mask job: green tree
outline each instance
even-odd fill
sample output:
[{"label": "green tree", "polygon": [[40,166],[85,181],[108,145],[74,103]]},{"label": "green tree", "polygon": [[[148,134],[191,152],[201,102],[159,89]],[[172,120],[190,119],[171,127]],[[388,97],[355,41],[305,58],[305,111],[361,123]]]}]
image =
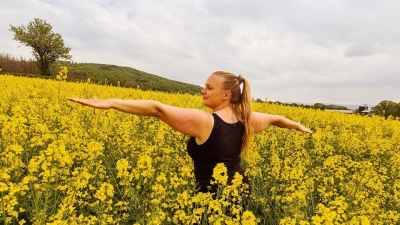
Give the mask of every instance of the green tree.
[{"label": "green tree", "polygon": [[371,112],[376,115],[382,116],[386,119],[390,116],[396,117],[400,118],[400,103],[392,102],[394,101],[385,100],[383,101],[382,101],[377,105],[373,107],[372,106]]},{"label": "green tree", "polygon": [[34,18],[26,27],[22,25],[17,27],[10,25],[10,31],[13,32],[14,40],[18,41],[24,45],[28,47],[32,48],[32,53],[36,61],[36,65],[39,70],[41,75],[50,76],[50,67],[57,59],[62,58],[66,59],[70,59],[73,57],[69,53],[71,48],[65,46],[61,35],[52,31],[52,26],[44,20],[38,18]]},{"label": "green tree", "polygon": [[255,102],[262,103],[263,101],[259,98],[258,97],[255,101]]},{"label": "green tree", "polygon": [[326,105],[322,103],[315,103],[313,106],[314,110],[315,109],[325,110],[326,109]]}]

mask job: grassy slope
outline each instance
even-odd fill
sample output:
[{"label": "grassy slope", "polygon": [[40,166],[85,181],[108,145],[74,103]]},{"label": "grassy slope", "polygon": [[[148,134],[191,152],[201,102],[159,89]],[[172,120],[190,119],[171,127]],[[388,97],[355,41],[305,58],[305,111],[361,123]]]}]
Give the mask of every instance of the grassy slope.
[{"label": "grassy slope", "polygon": [[196,94],[200,92],[201,88],[202,87],[194,85],[167,79],[156,75],[151,74],[131,68],[112,65],[89,63],[81,63],[59,62],[58,66],[64,65],[68,68],[69,74],[69,78],[72,80],[87,80],[89,77],[93,82],[100,83],[107,83],[113,85],[118,85],[125,87],[138,87],[143,90],[150,90],[166,92],[181,93],[187,93]]},{"label": "grassy slope", "polygon": [[199,86],[185,83],[164,78],[163,77],[137,70],[133,68],[113,65],[90,63],[74,63],[66,61],[59,61],[54,65],[52,67],[51,72],[54,76],[48,77],[39,76],[39,72],[35,66],[33,61],[24,61],[6,56],[0,55],[0,74],[13,74],[17,76],[30,77],[38,77],[46,79],[54,79],[59,70],[60,66],[66,66],[68,69],[68,76],[67,80],[72,81],[86,81],[89,77],[92,82],[100,84],[106,84],[116,86],[139,88],[142,90],[149,90],[173,93],[180,93],[199,94],[202,88]]}]

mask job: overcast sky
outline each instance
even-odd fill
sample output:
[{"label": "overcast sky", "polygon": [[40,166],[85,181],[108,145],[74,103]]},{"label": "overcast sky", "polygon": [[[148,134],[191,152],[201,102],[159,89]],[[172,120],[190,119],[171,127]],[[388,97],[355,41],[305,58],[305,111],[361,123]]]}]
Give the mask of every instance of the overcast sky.
[{"label": "overcast sky", "polygon": [[366,103],[373,105],[385,100],[400,101],[400,0],[328,0],[324,1],[302,0],[293,1],[239,0],[68,0],[0,0],[0,52],[28,58],[32,58],[30,49],[13,40],[13,35],[9,30],[10,24],[14,26],[26,25],[34,18],[41,18],[51,24],[54,32],[60,33],[64,40],[65,45],[72,48],[71,53],[75,62],[85,62],[111,64],[130,67],[170,79],[203,86],[207,77],[216,70],[224,70],[240,74],[251,82],[253,97],[274,101],[311,103],[360,104]]}]

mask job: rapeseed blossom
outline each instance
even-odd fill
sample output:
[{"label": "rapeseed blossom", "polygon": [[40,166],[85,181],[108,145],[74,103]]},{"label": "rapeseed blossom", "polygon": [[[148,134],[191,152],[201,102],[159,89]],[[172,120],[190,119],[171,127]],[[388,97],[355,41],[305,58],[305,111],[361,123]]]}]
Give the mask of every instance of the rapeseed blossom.
[{"label": "rapeseed blossom", "polygon": [[213,175],[212,176],[215,180],[216,181],[211,181],[211,184],[219,184],[225,186],[227,185],[228,178],[227,169],[223,163],[218,163],[215,167],[213,171]]},{"label": "rapeseed blossom", "polygon": [[56,76],[56,80],[57,80],[61,81],[66,80],[68,72],[68,71],[67,67],[63,66],[61,66],[60,69],[59,73]]},{"label": "rapeseed blossom", "polygon": [[313,135],[307,135],[289,130],[272,127],[255,136],[251,144],[251,155],[242,162],[251,183],[251,187],[242,184],[243,177],[237,173],[230,184],[224,164],[216,164],[212,182],[219,186],[217,194],[197,193],[192,161],[185,149],[187,137],[173,130],[155,118],[129,115],[113,110],[96,110],[71,104],[66,100],[68,96],[133,99],[152,99],[181,107],[207,109],[201,105],[201,97],[185,94],[170,94],[127,88],[95,85],[90,81],[73,83],[65,81],[67,68],[60,70],[59,79],[55,81],[0,75],[0,177],[0,224],[192,224],[196,223],[227,224],[400,224],[400,121],[393,118],[365,117],[283,106],[267,103],[254,103],[252,110],[285,116],[306,125],[315,131]]}]

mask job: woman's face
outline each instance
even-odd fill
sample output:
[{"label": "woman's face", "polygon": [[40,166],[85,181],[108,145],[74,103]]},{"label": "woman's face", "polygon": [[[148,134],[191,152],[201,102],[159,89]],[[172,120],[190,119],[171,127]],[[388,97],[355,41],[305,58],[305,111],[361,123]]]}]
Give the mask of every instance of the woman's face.
[{"label": "woman's face", "polygon": [[226,101],[226,96],[227,90],[224,90],[222,86],[223,84],[224,79],[222,76],[212,75],[211,74],[206,81],[205,86],[201,93],[203,97],[203,105],[212,109],[214,109],[218,107],[225,99]]}]

